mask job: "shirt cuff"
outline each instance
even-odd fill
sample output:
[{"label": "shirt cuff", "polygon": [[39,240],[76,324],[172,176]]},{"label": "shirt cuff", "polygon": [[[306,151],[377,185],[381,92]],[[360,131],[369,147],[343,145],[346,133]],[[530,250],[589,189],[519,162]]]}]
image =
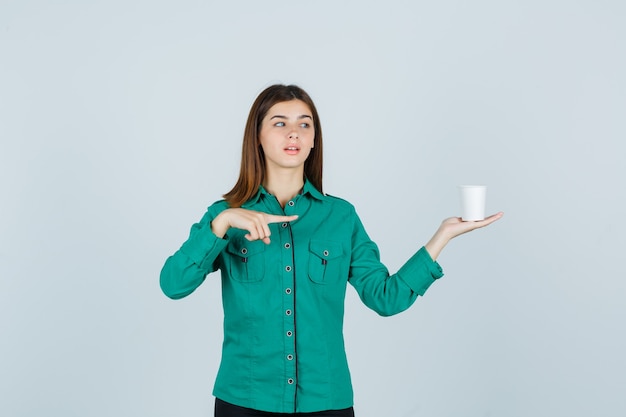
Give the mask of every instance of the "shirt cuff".
[{"label": "shirt cuff", "polygon": [[180,250],[184,253],[197,265],[203,269],[205,261],[211,263],[215,260],[221,251],[226,247],[228,240],[226,235],[224,239],[219,238],[211,231],[210,223],[199,230],[184,243]]},{"label": "shirt cuff", "polygon": [[441,266],[435,261],[431,257],[425,247],[421,247],[419,251],[412,256],[398,271],[398,276],[415,292],[422,296],[434,281],[440,278],[444,275]]}]

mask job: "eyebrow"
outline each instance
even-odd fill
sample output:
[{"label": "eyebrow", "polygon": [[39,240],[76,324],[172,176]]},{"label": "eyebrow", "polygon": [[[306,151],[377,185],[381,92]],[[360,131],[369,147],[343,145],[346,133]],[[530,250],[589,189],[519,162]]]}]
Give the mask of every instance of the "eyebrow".
[{"label": "eyebrow", "polygon": [[[307,118],[312,120],[312,118],[310,115],[304,114],[297,117],[298,121],[299,120]],[[270,120],[277,118],[282,119],[287,119],[289,118],[283,115],[275,115],[271,117]]]}]

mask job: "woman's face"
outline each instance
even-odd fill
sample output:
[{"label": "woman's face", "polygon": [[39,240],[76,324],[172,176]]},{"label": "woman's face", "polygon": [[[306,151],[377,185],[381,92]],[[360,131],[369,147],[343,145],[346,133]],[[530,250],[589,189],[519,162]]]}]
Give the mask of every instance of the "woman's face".
[{"label": "woman's face", "polygon": [[315,133],[311,110],[307,104],[300,100],[295,99],[290,101],[280,102],[272,106],[261,123],[260,142],[265,155],[266,169],[303,169],[304,163],[314,145]]}]

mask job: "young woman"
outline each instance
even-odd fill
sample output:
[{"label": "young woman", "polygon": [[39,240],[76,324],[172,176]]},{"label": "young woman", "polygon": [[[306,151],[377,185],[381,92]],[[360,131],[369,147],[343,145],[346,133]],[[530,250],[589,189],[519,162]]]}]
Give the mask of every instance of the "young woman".
[{"label": "young woman", "polygon": [[297,86],[273,85],[260,94],[251,108],[244,134],[240,175],[235,187],[210,207],[199,223],[193,225],[188,239],[165,263],[160,276],[161,289],[169,298],[179,299],[193,292],[211,271],[221,270],[224,317],[224,338],[221,364],[214,387],[216,417],[267,416],[353,416],[353,392],[345,353],[342,330],[346,287],[349,282],[367,306],[383,316],[393,315],[410,307],[443,272],[436,260],[444,246],[454,237],[498,220],[502,212],[476,222],[462,222],[460,218],[446,218],[426,246],[422,247],[392,276],[381,262],[377,246],[369,238],[352,205],[344,200],[324,194],[322,190],[322,130],[315,106],[308,94]]}]

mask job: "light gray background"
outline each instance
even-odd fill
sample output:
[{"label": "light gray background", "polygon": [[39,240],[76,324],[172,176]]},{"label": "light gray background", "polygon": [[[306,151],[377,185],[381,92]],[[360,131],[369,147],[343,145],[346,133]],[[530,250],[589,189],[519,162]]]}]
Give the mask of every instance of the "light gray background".
[{"label": "light gray background", "polygon": [[166,257],[177,249],[206,208],[232,186],[238,173],[242,129],[253,98],[273,82],[297,83],[310,92],[320,111],[326,144],[325,190],[354,203],[392,272],[430,237],[443,218],[458,214],[456,184],[487,183],[489,212],[506,211],[500,223],[454,240],[439,259],[447,275],[407,312],[385,320],[363,307],[352,290],[348,290],[345,331],[359,417],[626,416],[624,178],[626,91],[626,6],[619,0],[419,1],[48,1],[0,0],[0,416],[211,416],[211,389],[219,361],[222,331],[219,275],[213,274],[191,297],[175,302],[160,294],[158,274]]}]

